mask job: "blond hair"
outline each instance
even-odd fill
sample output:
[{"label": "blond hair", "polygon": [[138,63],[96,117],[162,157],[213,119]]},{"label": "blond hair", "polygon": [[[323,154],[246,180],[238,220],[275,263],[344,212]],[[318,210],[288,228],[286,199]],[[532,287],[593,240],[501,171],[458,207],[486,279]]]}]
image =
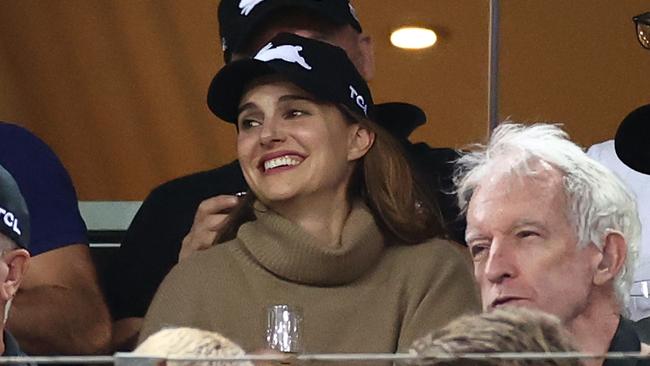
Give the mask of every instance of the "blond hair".
[{"label": "blond hair", "polygon": [[[136,354],[147,356],[164,358],[173,357],[184,357],[188,356],[193,357],[201,356],[208,357],[228,357],[243,356],[245,353],[240,346],[218,333],[187,327],[178,327],[176,328],[165,328],[151,335],[133,351]],[[211,362],[205,361],[168,361],[166,365],[183,366],[253,366],[251,362],[235,361],[221,362],[215,361]]]},{"label": "blond hair", "polygon": [[[542,353],[559,352],[570,352],[575,350],[569,340],[569,335],[557,317],[540,311],[518,307],[497,309],[484,314],[463,316],[453,321],[443,328],[415,341],[410,352],[426,357],[447,357],[467,353],[528,352]],[[514,366],[537,365],[572,366],[581,364],[577,359],[514,360],[501,360],[497,359],[479,360],[456,359],[456,360],[433,359],[425,361],[421,364],[458,366],[463,365],[503,365]]]}]

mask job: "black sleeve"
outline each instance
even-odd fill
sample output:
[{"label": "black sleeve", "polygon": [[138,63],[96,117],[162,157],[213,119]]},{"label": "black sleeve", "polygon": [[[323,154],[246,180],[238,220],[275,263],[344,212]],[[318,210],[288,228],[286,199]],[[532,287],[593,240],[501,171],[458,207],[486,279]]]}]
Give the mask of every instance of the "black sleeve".
[{"label": "black sleeve", "polygon": [[460,156],[455,150],[446,148],[432,148],[430,154],[430,159],[432,163],[432,170],[437,173],[439,181],[439,188],[437,196],[441,211],[452,240],[465,245],[465,232],[467,224],[465,216],[460,211],[457,201],[453,180],[453,176],[455,168],[455,162]]},{"label": "black sleeve", "polygon": [[451,239],[461,244],[465,244],[465,239],[466,219],[461,213],[457,203],[453,181],[453,177],[455,166],[455,162],[460,156],[457,151],[449,148],[432,148],[423,142],[417,144],[407,145],[407,151],[415,163],[416,169],[426,181],[433,189],[445,223],[446,227]]},{"label": "black sleeve", "polygon": [[247,189],[238,164],[234,162],[220,168],[184,177],[164,184],[152,191],[143,203],[133,220],[107,274],[106,292],[110,309],[115,320],[130,317],[143,317],[158,287],[166,275],[177,262],[182,240],[191,228],[197,207],[204,199],[221,194],[230,194]]},{"label": "black sleeve", "polygon": [[108,302],[115,320],[130,317],[143,317],[158,286],[166,274],[175,264],[185,230],[189,230],[187,212],[181,215],[172,199],[164,194],[160,188],[151,192],[144,202],[134,218],[108,272],[107,294]]}]

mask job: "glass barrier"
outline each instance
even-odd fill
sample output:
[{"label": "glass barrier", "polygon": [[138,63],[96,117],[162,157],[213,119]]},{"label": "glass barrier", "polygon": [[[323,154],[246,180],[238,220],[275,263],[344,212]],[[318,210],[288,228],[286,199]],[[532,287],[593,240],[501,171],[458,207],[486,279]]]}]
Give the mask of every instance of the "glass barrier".
[{"label": "glass barrier", "polygon": [[463,364],[474,362],[528,360],[527,361],[609,359],[615,360],[628,359],[643,359],[650,360],[650,354],[631,352],[623,352],[603,354],[592,354],[576,352],[564,352],[560,353],[486,353],[442,354],[430,357],[407,353],[383,354],[377,353],[355,354],[300,354],[296,355],[286,354],[247,355],[232,357],[163,357],[129,353],[117,353],[112,356],[47,356],[25,357],[0,357],[0,364],[69,364],[100,365],[113,364],[117,366],[191,366],[284,365],[310,365],[319,364],[340,365],[434,365],[441,362],[447,365],[453,365],[457,361]]}]

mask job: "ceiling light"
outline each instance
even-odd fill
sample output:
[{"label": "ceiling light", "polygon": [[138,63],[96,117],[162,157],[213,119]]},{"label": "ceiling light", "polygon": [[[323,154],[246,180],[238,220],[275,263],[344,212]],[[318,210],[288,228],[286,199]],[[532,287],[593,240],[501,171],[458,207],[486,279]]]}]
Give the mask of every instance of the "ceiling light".
[{"label": "ceiling light", "polygon": [[431,47],[436,43],[437,39],[436,33],[430,29],[419,27],[402,27],[392,32],[390,38],[392,44],[397,47],[405,49],[421,49]]}]

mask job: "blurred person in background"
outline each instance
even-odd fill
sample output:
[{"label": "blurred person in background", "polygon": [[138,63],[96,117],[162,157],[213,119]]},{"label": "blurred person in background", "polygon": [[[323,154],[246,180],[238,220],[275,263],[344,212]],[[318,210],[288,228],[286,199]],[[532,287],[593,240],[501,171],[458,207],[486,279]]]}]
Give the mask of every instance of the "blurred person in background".
[{"label": "blurred person in background", "polygon": [[[636,321],[650,316],[649,282],[650,278],[650,141],[650,104],[637,108],[628,114],[619,125],[614,139],[593,145],[588,149],[587,154],[594,159],[613,171],[633,194],[636,200],[641,224],[641,236],[639,248],[639,258],[635,273],[631,290],[631,300],[628,307],[631,319]],[[644,340],[650,342],[650,338]]]},{"label": "blurred person in background", "polygon": [[[570,341],[571,337],[561,324],[560,320],[556,317],[537,310],[513,307],[506,307],[477,315],[466,315],[455,320],[443,328],[432,333],[414,342],[411,352],[424,357],[442,357],[457,356],[467,353],[546,353],[569,352],[575,351]],[[523,358],[519,360],[491,359],[487,360],[467,359],[443,360],[424,360],[416,364],[422,365],[457,366],[469,365],[486,366],[517,366],[534,365],[577,366],[582,364],[578,359],[554,359],[536,360]]]},{"label": "blurred person in background", "polygon": [[90,254],[85,224],[80,215],[76,193],[69,175],[53,151],[40,139],[24,128],[14,124],[0,122],[0,162],[14,177],[26,201],[31,217],[31,269],[26,275],[13,304],[12,316],[7,325],[26,352],[32,355],[70,355],[107,353],[110,347],[111,327],[110,316],[98,283],[96,272]]},{"label": "blurred person in background", "polygon": [[[235,357],[245,355],[245,352],[239,346],[220,334],[199,329],[186,327],[174,327],[163,329],[151,335],[133,351],[136,355],[157,357],[162,358],[174,357],[178,358],[187,357]],[[190,361],[166,361],[158,364],[164,366],[252,366],[252,363],[247,361],[239,362],[212,362]],[[149,363],[143,361],[143,365],[149,365]]]}]

